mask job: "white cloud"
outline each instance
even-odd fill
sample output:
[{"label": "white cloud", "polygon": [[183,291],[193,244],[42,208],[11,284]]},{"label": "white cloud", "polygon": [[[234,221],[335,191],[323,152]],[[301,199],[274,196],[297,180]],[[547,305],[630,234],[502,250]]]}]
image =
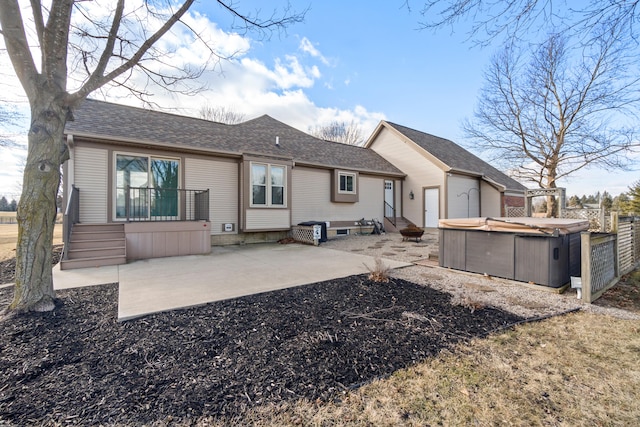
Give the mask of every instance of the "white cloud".
[{"label": "white cloud", "polygon": [[[0,196],[5,196],[9,200],[14,199],[18,200],[20,196],[22,181],[22,173],[24,169],[24,165],[26,160],[26,150],[13,147],[0,147]],[[26,133],[24,138],[19,139],[26,139]]]},{"label": "white cloud", "polygon": [[330,61],[319,51],[307,37],[303,37],[300,42],[299,49],[313,57],[318,59],[325,65],[330,65]]},{"label": "white cloud", "polygon": [[[362,127],[364,136],[368,137],[380,120],[384,118],[384,114],[368,111],[364,106],[355,106],[350,110],[319,106],[312,100],[306,90],[321,82],[323,87],[332,86],[327,82],[322,82],[322,74],[317,65],[308,62],[312,60],[306,55],[296,56],[295,52],[272,59],[269,64],[252,56],[250,39],[234,33],[228,33],[222,30],[205,16],[196,12],[190,12],[184,19],[190,27],[197,30],[203,39],[214,45],[221,56],[233,56],[203,74],[198,83],[207,89],[194,96],[189,96],[168,92],[159,88],[155,89],[151,100],[157,105],[172,112],[197,116],[202,105],[223,106],[243,114],[248,119],[267,114],[305,132],[311,127],[337,120],[357,123]],[[195,39],[184,26],[172,31],[157,47],[171,56],[171,64],[200,64],[210,53],[202,42]],[[0,149],[0,167],[5,172],[0,175],[0,191],[19,196],[17,189],[21,181],[22,165],[26,156],[25,150]],[[142,103],[122,87],[106,87],[91,95],[96,98],[136,106]],[[15,90],[15,97],[24,96],[11,67],[5,53],[0,52],[0,75],[7,89]],[[91,11],[91,16],[108,18],[111,2],[82,2]],[[299,49],[326,65],[328,61],[305,36],[300,44]],[[138,72],[133,74],[129,83],[146,88],[145,76]],[[148,22],[144,31],[153,31],[158,22]],[[7,90],[1,96],[6,99]],[[26,136],[26,126],[22,134]]]},{"label": "white cloud", "polygon": [[286,55],[285,58],[287,62],[285,64],[281,59],[276,59],[275,68],[272,77],[274,81],[280,88],[287,89],[295,87],[302,87],[307,88],[313,86],[315,79],[319,77],[319,70],[315,67],[305,67],[299,62],[298,58],[291,55]]}]

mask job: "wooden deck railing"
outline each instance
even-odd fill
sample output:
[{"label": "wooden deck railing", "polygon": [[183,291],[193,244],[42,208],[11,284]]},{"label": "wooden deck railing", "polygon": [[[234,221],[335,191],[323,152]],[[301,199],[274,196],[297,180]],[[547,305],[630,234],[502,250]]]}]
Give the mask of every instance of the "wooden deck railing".
[{"label": "wooden deck railing", "polygon": [[147,187],[127,187],[125,197],[124,216],[127,221],[209,221],[209,190],[196,190],[171,188],[167,189]]},{"label": "wooden deck railing", "polygon": [[67,252],[69,245],[70,238],[73,225],[79,222],[79,202],[80,194],[79,189],[72,185],[72,189],[63,219],[63,235],[64,247],[62,255],[62,259],[66,260],[68,256]]},{"label": "wooden deck railing", "polygon": [[385,211],[384,215],[387,220],[395,227],[396,225],[396,209],[387,202],[384,202],[385,207]]}]

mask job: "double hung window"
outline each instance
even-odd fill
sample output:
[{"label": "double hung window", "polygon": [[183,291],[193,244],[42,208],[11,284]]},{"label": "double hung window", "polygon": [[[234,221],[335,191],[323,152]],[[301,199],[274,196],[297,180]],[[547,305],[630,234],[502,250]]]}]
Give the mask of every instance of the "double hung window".
[{"label": "double hung window", "polygon": [[286,198],[286,170],[285,166],[257,163],[251,163],[251,184],[252,188],[251,195],[251,206],[258,207],[262,206],[269,207],[284,207]]}]

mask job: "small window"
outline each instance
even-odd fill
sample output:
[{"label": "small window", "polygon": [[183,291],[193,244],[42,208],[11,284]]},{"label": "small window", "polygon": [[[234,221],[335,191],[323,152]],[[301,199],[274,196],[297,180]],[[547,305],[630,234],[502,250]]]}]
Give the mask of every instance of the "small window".
[{"label": "small window", "polygon": [[355,186],[356,179],[356,175],[352,173],[347,173],[339,172],[339,193],[343,193],[354,194],[356,193]]}]

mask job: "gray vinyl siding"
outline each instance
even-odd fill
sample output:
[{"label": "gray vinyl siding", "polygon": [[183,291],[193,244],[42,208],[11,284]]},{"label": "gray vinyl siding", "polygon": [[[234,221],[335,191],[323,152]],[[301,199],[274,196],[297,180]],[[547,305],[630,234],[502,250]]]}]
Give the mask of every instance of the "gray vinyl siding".
[{"label": "gray vinyl siding", "polygon": [[489,217],[497,217],[501,216],[501,193],[494,187],[490,185],[485,182],[481,182],[481,192],[482,196],[481,201],[481,211],[480,216]]},{"label": "gray vinyl siding", "polygon": [[[414,143],[397,135],[387,129],[382,129],[376,139],[371,148],[396,167],[407,174],[403,184],[402,204],[403,210],[402,215],[415,224],[424,224],[424,202],[423,198],[424,188],[443,188],[445,174],[442,168],[433,162],[425,151]],[[444,215],[444,191],[440,191],[440,216]],[[409,192],[414,192],[415,199],[409,199]]]},{"label": "gray vinyl siding", "polygon": [[447,218],[459,218],[478,217],[480,214],[479,210],[480,190],[478,180],[470,177],[454,175],[448,178],[448,205]]},{"label": "gray vinyl siding", "polygon": [[234,162],[187,158],[185,158],[185,188],[192,190],[209,190],[209,219],[211,223],[211,234],[230,234],[223,232],[223,224],[228,223],[234,224],[234,234],[238,229],[238,204],[239,196],[238,173],[238,164]]},{"label": "gray vinyl siding", "polygon": [[331,202],[331,171],[300,168],[294,168],[293,172],[292,187],[292,223],[297,224],[301,222],[314,220],[319,221],[352,221],[363,217],[368,219],[375,218],[382,220],[384,212],[384,178],[364,176],[360,174],[358,180],[359,202],[351,203],[337,203]]},{"label": "gray vinyl siding", "polygon": [[107,223],[108,211],[107,205],[108,199],[108,150],[84,147],[76,147],[75,151],[74,166],[74,184],[79,190],[80,215],[79,219],[81,223]]},{"label": "gray vinyl siding", "polygon": [[314,220],[323,221],[329,220],[330,211],[331,173],[329,170],[294,168],[292,172],[292,223],[297,224],[301,222]]},{"label": "gray vinyl siding", "polygon": [[267,230],[286,229],[290,228],[290,210],[281,208],[267,208],[263,209],[246,209],[246,227],[245,231],[260,230]]}]

